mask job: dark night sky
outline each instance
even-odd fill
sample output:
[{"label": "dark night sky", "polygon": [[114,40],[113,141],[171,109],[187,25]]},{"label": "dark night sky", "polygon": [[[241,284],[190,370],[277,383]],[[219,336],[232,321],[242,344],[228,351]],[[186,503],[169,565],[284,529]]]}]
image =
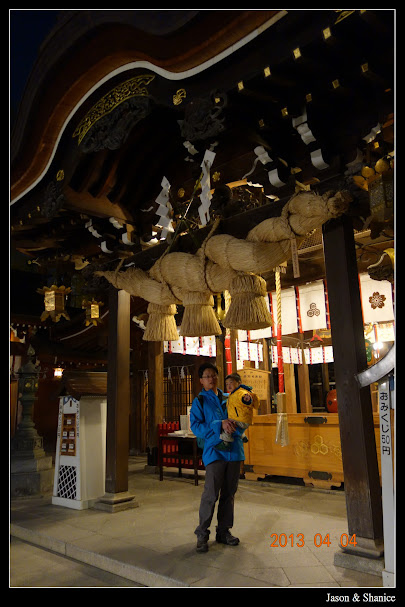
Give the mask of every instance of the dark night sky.
[{"label": "dark night sky", "polygon": [[59,10],[38,10],[9,9],[10,41],[10,111],[11,121],[13,120],[23,93],[25,85],[31,70],[37,58],[39,49],[41,44],[57,21]]}]

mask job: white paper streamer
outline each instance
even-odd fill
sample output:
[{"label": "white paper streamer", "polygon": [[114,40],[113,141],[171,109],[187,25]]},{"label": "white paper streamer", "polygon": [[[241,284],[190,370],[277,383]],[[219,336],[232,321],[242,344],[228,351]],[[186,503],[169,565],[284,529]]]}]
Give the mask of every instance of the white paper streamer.
[{"label": "white paper streamer", "polygon": [[259,161],[264,165],[272,161],[265,149],[261,146],[257,146],[254,150],[254,151],[257,156],[250,171],[243,176],[242,179],[246,179],[245,178],[253,173],[255,169],[258,162]]},{"label": "white paper streamer", "polygon": [[367,143],[369,143],[374,140],[378,133],[381,132],[381,127],[379,123],[377,123],[377,125],[371,129],[371,131],[362,139]]},{"label": "white paper streamer", "polygon": [[297,118],[293,118],[292,122],[293,126],[299,133],[303,141],[307,145],[316,140],[313,134],[308,125],[307,120],[307,114],[305,109],[303,114]]},{"label": "white paper streamer", "polygon": [[188,141],[186,141],[182,143],[184,146],[191,155],[194,155],[198,153],[198,150],[194,147],[192,143]]},{"label": "white paper streamer", "polygon": [[311,161],[314,166],[318,169],[324,169],[330,166],[326,163],[323,158],[321,149],[320,148],[310,153],[312,154],[311,155]]},{"label": "white paper streamer", "polygon": [[199,214],[201,223],[204,227],[210,219],[209,213],[209,209],[211,202],[212,196],[210,192],[210,169],[216,155],[215,153],[209,150],[206,150],[201,166],[203,170],[203,174],[201,180],[201,186],[202,190],[200,196],[201,204],[198,209]]},{"label": "white paper streamer", "polygon": [[102,251],[106,253],[111,253],[114,251],[109,250],[106,245],[106,241],[103,241],[100,246]]},{"label": "white paper streamer", "polygon": [[122,236],[122,240],[124,244],[131,246],[134,246],[135,243],[134,243],[129,240],[127,232],[125,232]]},{"label": "white paper streamer", "polygon": [[102,236],[102,235],[98,233],[96,229],[92,226],[92,219],[90,219],[85,225],[85,226],[91,234],[97,238],[101,238]]},{"label": "white paper streamer", "polygon": [[111,217],[110,216],[109,221],[116,229],[121,229],[123,228],[123,224],[113,217]]},{"label": "white paper streamer", "polygon": [[166,239],[168,232],[174,232],[171,219],[168,217],[169,213],[172,209],[171,205],[169,201],[169,196],[170,184],[166,177],[163,177],[161,184],[162,185],[162,189],[156,200],[159,205],[156,213],[159,217],[159,221],[155,224],[162,228],[161,239]]},{"label": "white paper streamer", "polygon": [[287,184],[281,181],[278,174],[278,169],[272,169],[274,170],[268,172],[268,174],[269,180],[272,185],[276,187],[281,187]]},{"label": "white paper streamer", "polygon": [[[300,135],[303,142],[307,145],[312,142],[317,141],[309,127],[306,109],[305,108],[302,115],[292,120],[293,127],[297,130]],[[311,161],[314,166],[318,169],[324,169],[330,166],[323,160],[321,148],[311,152]]]}]

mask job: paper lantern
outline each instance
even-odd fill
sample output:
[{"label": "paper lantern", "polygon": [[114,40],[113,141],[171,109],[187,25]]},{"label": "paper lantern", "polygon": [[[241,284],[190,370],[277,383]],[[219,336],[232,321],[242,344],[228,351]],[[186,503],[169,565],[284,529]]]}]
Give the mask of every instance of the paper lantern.
[{"label": "paper lantern", "polygon": [[49,316],[54,322],[58,322],[62,316],[69,320],[71,319],[65,309],[65,299],[67,294],[71,291],[70,287],[52,285],[51,287],[44,286],[42,289],[37,289],[37,292],[44,295],[44,301],[45,309],[41,316],[41,321],[46,320]]},{"label": "paper lantern", "polygon": [[82,309],[86,309],[86,319],[85,323],[88,327],[91,323],[95,326],[101,322],[100,317],[100,308],[103,304],[102,300],[98,302],[93,299],[92,301],[83,300],[82,305]]}]

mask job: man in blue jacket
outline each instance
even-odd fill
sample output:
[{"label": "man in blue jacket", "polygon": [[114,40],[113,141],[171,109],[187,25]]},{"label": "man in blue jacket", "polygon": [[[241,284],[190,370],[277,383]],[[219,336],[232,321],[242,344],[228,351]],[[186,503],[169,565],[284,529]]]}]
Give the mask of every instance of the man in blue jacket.
[{"label": "man in blue jacket", "polygon": [[[199,524],[195,531],[197,538],[197,552],[208,552],[209,529],[214,511],[215,505],[219,497],[217,516],[216,541],[222,543],[234,546],[239,544],[239,539],[230,534],[229,529],[233,527],[234,511],[234,496],[237,490],[240,471],[240,462],[245,459],[241,431],[234,422],[228,419],[226,403],[222,393],[218,388],[218,369],[212,363],[205,363],[199,367],[200,382],[203,388],[198,396],[194,398],[190,412],[190,423],[191,429],[197,438],[204,439],[204,446],[202,458],[206,470],[205,483],[199,510]],[[215,447],[222,444],[220,435],[222,431],[232,433],[234,439],[229,450],[220,450]]]}]

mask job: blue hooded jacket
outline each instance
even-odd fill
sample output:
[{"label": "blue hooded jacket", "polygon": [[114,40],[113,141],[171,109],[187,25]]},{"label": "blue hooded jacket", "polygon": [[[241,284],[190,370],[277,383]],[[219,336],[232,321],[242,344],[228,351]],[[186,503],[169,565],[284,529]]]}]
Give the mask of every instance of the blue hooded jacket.
[{"label": "blue hooded jacket", "polygon": [[203,398],[203,407],[198,397],[194,398],[190,412],[190,426],[192,431],[196,436],[204,439],[204,448],[202,458],[204,466],[217,460],[236,461],[242,461],[245,459],[243,443],[241,437],[242,432],[238,427],[232,435],[234,439],[229,450],[225,451],[214,449],[221,441],[220,435],[222,431],[222,420],[227,419],[226,398],[222,394],[222,403],[219,398],[211,389],[207,391],[203,389],[200,394]]}]

